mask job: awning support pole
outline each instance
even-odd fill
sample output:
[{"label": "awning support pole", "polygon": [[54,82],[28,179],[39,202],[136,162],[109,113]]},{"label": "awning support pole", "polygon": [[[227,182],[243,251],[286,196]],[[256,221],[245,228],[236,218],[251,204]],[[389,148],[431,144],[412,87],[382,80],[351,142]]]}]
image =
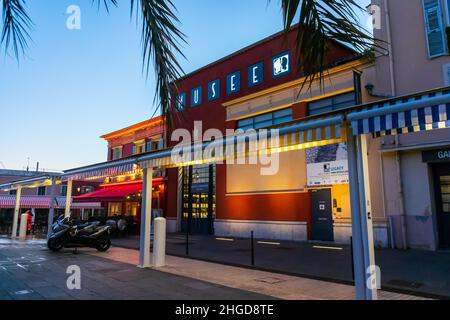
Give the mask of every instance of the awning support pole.
[{"label": "awning support pole", "polygon": [[366,300],[377,300],[377,286],[379,274],[375,263],[375,257],[373,231],[372,213],[370,191],[369,169],[368,162],[368,150],[367,143],[368,135],[359,135],[357,142],[358,170],[358,182],[360,198],[361,220],[361,226],[364,254],[364,265],[367,278],[366,283]]},{"label": "awning support pole", "polygon": [[151,228],[152,206],[152,188],[153,168],[146,168],[143,172],[143,179],[142,200],[141,211],[140,244],[140,248],[139,263],[138,267],[143,268],[147,268],[151,266],[150,256],[151,236]]},{"label": "awning support pole", "polygon": [[352,230],[353,258],[355,277],[355,294],[357,300],[371,300],[377,298],[376,292],[376,288],[369,289],[368,280],[373,279],[371,273],[373,266],[375,266],[374,256],[373,237],[371,217],[369,217],[370,211],[370,202],[366,201],[366,196],[368,183],[367,150],[367,146],[365,141],[366,137],[355,137],[352,132],[349,126],[347,126],[347,144],[348,154],[349,176],[351,210]]},{"label": "awning support pole", "polygon": [[12,232],[11,237],[16,239],[17,235],[18,221],[19,217],[20,207],[20,203],[21,197],[22,187],[18,187],[16,190],[16,198],[14,214],[13,219]]},{"label": "awning support pole", "polygon": [[52,226],[54,218],[55,212],[55,205],[56,185],[56,177],[52,177],[52,184],[50,188],[50,198],[49,209],[47,233],[47,239],[49,238],[52,232]]},{"label": "awning support pole", "polygon": [[65,205],[65,217],[70,217],[72,200],[72,194],[73,184],[73,180],[71,179],[70,178],[67,182],[67,189]]}]

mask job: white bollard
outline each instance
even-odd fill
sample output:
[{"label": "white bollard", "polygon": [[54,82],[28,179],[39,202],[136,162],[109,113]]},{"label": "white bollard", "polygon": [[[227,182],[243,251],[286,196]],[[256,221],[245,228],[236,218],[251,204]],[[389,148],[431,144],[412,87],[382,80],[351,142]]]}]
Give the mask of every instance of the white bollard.
[{"label": "white bollard", "polygon": [[28,218],[28,214],[25,213],[21,215],[20,223],[19,238],[21,240],[25,240],[26,238],[27,232]]},{"label": "white bollard", "polygon": [[153,256],[153,264],[155,268],[161,267],[165,266],[166,246],[166,218],[154,218],[154,233]]}]

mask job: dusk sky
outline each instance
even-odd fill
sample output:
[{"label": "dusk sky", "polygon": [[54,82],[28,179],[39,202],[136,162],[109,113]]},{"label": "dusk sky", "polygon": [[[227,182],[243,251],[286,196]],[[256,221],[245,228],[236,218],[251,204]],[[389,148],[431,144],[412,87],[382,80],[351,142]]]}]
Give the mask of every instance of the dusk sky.
[{"label": "dusk sky", "polygon": [[[91,0],[28,0],[28,11],[36,26],[31,34],[33,40],[26,54],[19,62],[1,52],[0,61],[0,168],[25,169],[29,156],[31,168],[39,161],[41,170],[61,170],[105,161],[107,153],[106,142],[98,136],[147,119],[154,113],[153,99],[155,91],[153,68],[147,80],[142,72],[142,58],[140,42],[141,33],[134,20],[130,22],[129,1],[119,1],[119,8],[112,8],[109,15],[103,10],[91,5]],[[181,61],[185,72],[190,72],[282,29],[280,0],[230,0],[226,1],[198,0],[174,0],[181,22],[180,28],[188,37],[188,44],[183,48],[187,59]],[[67,7],[73,4],[81,7],[81,30],[66,29]],[[368,4],[369,0],[360,0],[361,4]]]}]

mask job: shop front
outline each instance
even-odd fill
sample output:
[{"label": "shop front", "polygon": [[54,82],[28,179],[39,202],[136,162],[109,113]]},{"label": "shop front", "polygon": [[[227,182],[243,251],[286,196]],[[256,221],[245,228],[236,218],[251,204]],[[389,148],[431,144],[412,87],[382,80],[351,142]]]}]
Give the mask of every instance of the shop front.
[{"label": "shop front", "polygon": [[182,206],[183,210],[181,228],[181,232],[187,232],[203,234],[214,234],[215,202],[215,165],[198,165],[183,168],[182,181]]},{"label": "shop front", "polygon": [[[105,209],[102,214],[93,216],[87,215],[83,216],[81,220],[101,220],[104,222],[111,220],[117,221],[122,220],[126,221],[126,225],[121,226],[122,231],[127,234],[131,234],[138,235],[140,231],[142,192],[142,173],[138,172],[130,175],[113,176],[105,178],[105,183],[101,184],[102,189],[80,196],[74,198],[74,204],[81,204],[85,202],[100,202]],[[154,216],[163,216],[165,201],[165,179],[162,177],[155,177],[152,184],[152,207]]]},{"label": "shop front", "polygon": [[438,246],[441,248],[450,248],[450,148],[442,148],[438,149],[428,150],[422,152],[422,159],[430,167],[432,191],[431,190],[433,196],[436,219],[437,226]]}]

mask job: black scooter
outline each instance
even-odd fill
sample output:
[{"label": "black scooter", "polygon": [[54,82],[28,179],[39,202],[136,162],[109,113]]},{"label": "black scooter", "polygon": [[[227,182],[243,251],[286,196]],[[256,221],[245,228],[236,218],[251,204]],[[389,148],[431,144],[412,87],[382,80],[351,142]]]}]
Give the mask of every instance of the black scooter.
[{"label": "black scooter", "polygon": [[56,252],[65,247],[68,248],[89,247],[94,248],[101,252],[105,252],[110,248],[111,244],[110,235],[111,231],[109,226],[98,226],[98,223],[87,223],[80,225],[75,225],[73,220],[69,217],[60,216],[52,226],[52,233],[47,241],[47,245],[50,250]]}]

